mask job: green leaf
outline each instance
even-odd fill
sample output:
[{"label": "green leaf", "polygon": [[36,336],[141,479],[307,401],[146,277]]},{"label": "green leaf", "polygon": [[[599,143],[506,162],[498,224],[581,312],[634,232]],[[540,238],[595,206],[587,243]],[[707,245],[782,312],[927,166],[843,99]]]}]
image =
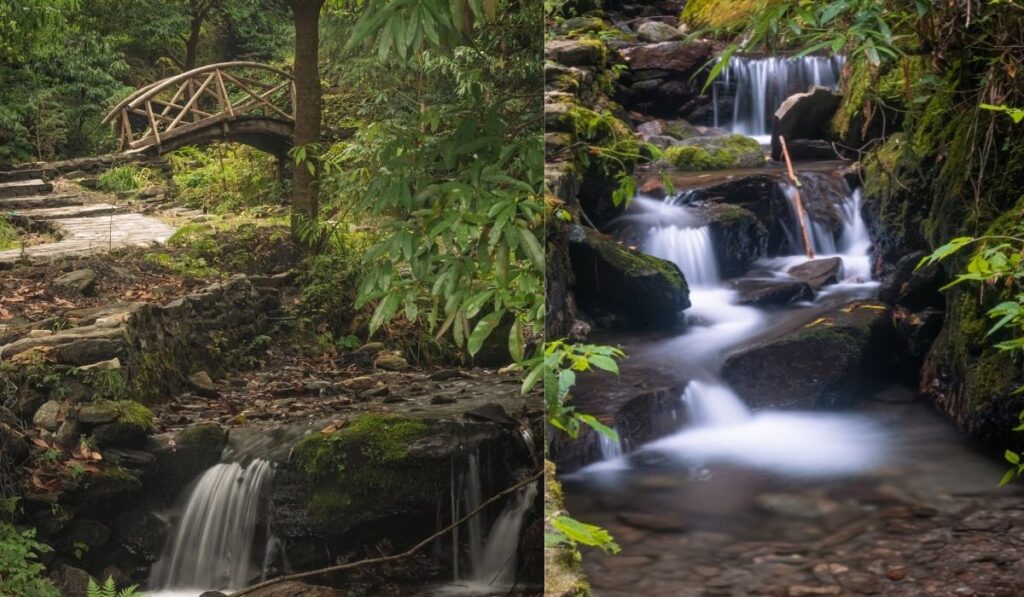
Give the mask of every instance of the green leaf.
[{"label": "green leaf", "polygon": [[618,365],[614,359],[607,356],[599,355],[593,355],[588,358],[590,364],[594,367],[617,374],[619,373],[619,369]]},{"label": "green leaf", "polygon": [[467,345],[467,349],[470,355],[475,355],[482,347],[483,343],[500,323],[502,318],[505,314],[505,310],[501,310],[490,313],[479,320],[469,337]]},{"label": "green leaf", "polygon": [[509,350],[512,357],[515,362],[521,362],[524,357],[524,341],[521,321],[517,318],[511,327],[509,334]]},{"label": "green leaf", "polygon": [[599,548],[610,554],[617,554],[621,549],[608,531],[600,527],[584,523],[565,515],[561,515],[551,519],[550,524],[555,530],[565,536],[568,541],[579,544]]},{"label": "green leaf", "polygon": [[1020,458],[1019,454],[1010,450],[1006,450],[1004,454],[1004,458],[1010,463],[1015,465],[1020,464]]},{"label": "green leaf", "polygon": [[615,430],[605,425],[593,416],[586,414],[576,414],[575,416],[578,420],[594,429],[594,430],[610,440],[617,443],[619,442],[619,435]]},{"label": "green leaf", "polygon": [[397,311],[401,298],[401,293],[393,292],[385,296],[385,298],[379,303],[372,316],[369,323],[369,329],[370,335],[373,335],[383,324],[391,319]]}]

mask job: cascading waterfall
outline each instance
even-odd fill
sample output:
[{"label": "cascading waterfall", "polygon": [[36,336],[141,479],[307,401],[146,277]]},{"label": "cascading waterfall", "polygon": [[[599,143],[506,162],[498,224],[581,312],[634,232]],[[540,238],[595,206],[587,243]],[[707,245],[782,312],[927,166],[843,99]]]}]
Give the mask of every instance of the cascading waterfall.
[{"label": "cascading waterfall", "polygon": [[[822,86],[834,89],[839,84],[841,69],[846,60],[842,57],[805,56],[800,58],[772,57],[757,58],[734,57],[714,85],[713,94],[715,127],[726,127],[733,132],[757,138],[765,144],[771,132],[773,114],[786,98],[792,94],[807,91],[810,86]],[[726,123],[719,109],[719,98],[730,93],[735,97],[730,121]]]},{"label": "cascading waterfall", "polygon": [[159,561],[153,565],[149,585],[156,590],[194,590],[197,595],[205,590],[240,588],[261,577],[266,569],[274,541],[268,537],[268,550],[261,554],[257,563],[255,547],[259,514],[273,477],[273,466],[268,460],[254,459],[245,464],[234,462],[217,464],[206,471],[187,494],[176,529],[169,538]]},{"label": "cascading waterfall", "polygon": [[[464,542],[460,539],[459,528],[454,529],[452,535],[453,576],[456,586],[449,587],[444,593],[459,594],[476,594],[487,593],[495,588],[512,586],[515,582],[516,556],[523,519],[537,493],[536,482],[519,490],[495,520],[489,531],[485,535],[483,530],[484,516],[483,512],[465,522],[466,534]],[[468,454],[465,469],[457,475],[453,472],[451,513],[454,520],[480,507],[483,501],[481,470],[478,451]],[[465,571],[459,566],[463,546],[468,556],[469,570]]]},{"label": "cascading waterfall", "polygon": [[[789,225],[784,225],[790,250],[794,253],[803,253],[803,246],[802,229],[798,216],[797,201],[798,189],[789,183],[781,182],[779,186],[787,199],[791,221]],[[832,255],[837,253],[836,240],[832,231],[825,225],[812,219],[805,207],[803,215],[803,222],[807,227],[815,252],[824,255]]]},{"label": "cascading waterfall", "polygon": [[520,489],[496,520],[490,531],[478,566],[473,571],[473,581],[490,586],[510,586],[514,584],[517,567],[516,557],[523,520],[537,494],[537,483],[532,483]]},{"label": "cascading waterfall", "polygon": [[651,228],[647,236],[644,249],[646,253],[674,262],[679,266],[690,285],[697,286],[714,285],[719,280],[717,263],[712,249],[710,228],[706,226],[693,228],[673,226],[668,226]]}]

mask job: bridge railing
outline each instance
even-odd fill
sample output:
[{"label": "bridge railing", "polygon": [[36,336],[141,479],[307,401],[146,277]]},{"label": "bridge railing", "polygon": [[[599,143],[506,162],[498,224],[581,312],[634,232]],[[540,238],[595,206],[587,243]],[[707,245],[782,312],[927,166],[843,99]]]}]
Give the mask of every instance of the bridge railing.
[{"label": "bridge railing", "polygon": [[231,62],[207,65],[142,87],[123,100],[108,113],[103,122],[118,129],[119,151],[128,152],[144,151],[172,138],[178,138],[192,131],[218,123],[227,128],[231,119],[245,115],[261,116],[294,122],[294,83],[291,74],[273,67],[255,62]]}]

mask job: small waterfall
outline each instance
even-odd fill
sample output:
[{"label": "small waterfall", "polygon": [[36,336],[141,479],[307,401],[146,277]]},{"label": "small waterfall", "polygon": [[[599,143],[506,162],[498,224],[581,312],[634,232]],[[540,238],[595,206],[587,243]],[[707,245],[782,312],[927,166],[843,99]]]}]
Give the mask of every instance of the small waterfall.
[{"label": "small waterfall", "polygon": [[[486,537],[484,531],[485,511],[471,518],[465,524],[465,541],[460,541],[459,527],[452,532],[453,550],[453,578],[457,584],[469,589],[469,594],[478,594],[481,588],[486,594],[486,587],[514,585],[516,566],[516,555],[523,519],[537,493],[537,483],[519,490],[495,521]],[[461,473],[452,477],[452,520],[456,520],[480,507],[483,502],[481,471],[478,452],[474,451],[467,456],[466,467]],[[468,572],[463,572],[459,563],[463,546],[468,556]],[[459,594],[466,594],[465,590],[455,590]]]},{"label": "small waterfall", "polygon": [[849,277],[864,281],[870,280],[871,276],[870,254],[871,238],[861,214],[862,194],[862,189],[856,188],[848,200],[844,202],[842,208],[844,227],[840,242],[840,250],[843,255],[845,269]]},{"label": "small waterfall", "polygon": [[726,426],[744,422],[750,419],[751,411],[741,399],[728,386],[698,381],[691,381],[684,392],[683,401],[695,426]]},{"label": "small waterfall", "polygon": [[710,230],[707,226],[696,228],[666,226],[650,229],[645,242],[644,252],[672,262],[680,267],[688,283],[692,286],[714,285],[719,279],[717,263],[713,249]]},{"label": "small waterfall", "polygon": [[[798,213],[796,201],[797,197],[797,189],[792,184],[782,182],[778,184],[788,201],[791,221],[789,225],[783,224],[791,251],[796,254],[805,252],[801,226],[797,215]],[[822,255],[833,255],[837,253],[836,241],[833,233],[825,224],[813,220],[808,213],[806,196],[804,198],[804,205],[803,222],[807,227],[815,252]]]},{"label": "small waterfall", "polygon": [[603,460],[611,460],[622,456],[624,452],[621,441],[621,436],[616,440],[614,440],[601,433],[597,433],[601,453]]},{"label": "small waterfall", "polygon": [[[159,561],[155,563],[151,572],[150,586],[155,589],[229,589],[243,587],[262,574],[275,544],[272,539],[268,539],[268,549],[259,555],[254,549],[259,512],[273,476],[272,464],[267,460],[255,459],[244,465],[237,462],[216,464],[205,472],[187,495],[176,530],[169,538]],[[260,562],[254,561],[258,554]]]},{"label": "small waterfall", "polygon": [[775,111],[787,97],[795,93],[804,92],[812,86],[837,87],[845,59],[841,57],[806,56],[801,58],[772,57],[758,58],[733,57],[713,88],[713,99],[715,103],[715,127],[719,126],[718,98],[730,91],[735,92],[731,128],[732,132],[763,139],[771,135],[772,119]]}]

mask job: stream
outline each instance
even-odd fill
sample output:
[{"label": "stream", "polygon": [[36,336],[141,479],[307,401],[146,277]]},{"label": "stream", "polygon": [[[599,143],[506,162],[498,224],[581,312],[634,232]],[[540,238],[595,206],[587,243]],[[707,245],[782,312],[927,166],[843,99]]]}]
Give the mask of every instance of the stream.
[{"label": "stream", "polygon": [[[692,307],[683,313],[686,324],[682,329],[602,336],[599,342],[622,345],[632,364],[681,373],[689,382],[680,397],[687,419],[678,431],[636,447],[601,439],[602,460],[562,477],[568,508],[578,519],[607,528],[623,549],[615,556],[588,549],[584,557],[584,570],[597,595],[959,595],[1013,594],[988,586],[992,570],[1021,574],[1021,562],[996,555],[1006,541],[990,531],[1011,528],[999,512],[1001,467],[979,451],[908,388],[883,384],[834,409],[756,407],[761,387],[738,392],[722,379],[722,367],[729,355],[790,331],[819,325],[823,314],[876,296],[878,284],[871,280],[870,237],[861,213],[861,191],[836,174],[829,185],[843,187],[836,209],[842,220],[840,232],[805,213],[805,223],[818,258],[839,257],[843,266],[839,282],[821,287],[813,297],[783,305],[742,304],[743,284],[793,280],[788,270],[807,261],[795,208],[779,216],[786,246],[774,256],[757,259],[737,280],[722,278],[712,235],[686,184],[664,199],[638,193],[626,214],[606,228],[619,232],[626,221],[641,251],[676,263],[689,282]],[[715,94],[730,85],[736,98],[733,115],[715,113],[716,125],[769,142],[771,112],[786,96],[811,84],[835,86],[842,58],[763,58],[738,60],[715,83]],[[822,184],[804,185],[803,201],[811,205],[835,201],[818,194]],[[819,164],[797,163],[800,177],[828,177]],[[780,181],[778,191],[793,207],[797,189]]]}]

